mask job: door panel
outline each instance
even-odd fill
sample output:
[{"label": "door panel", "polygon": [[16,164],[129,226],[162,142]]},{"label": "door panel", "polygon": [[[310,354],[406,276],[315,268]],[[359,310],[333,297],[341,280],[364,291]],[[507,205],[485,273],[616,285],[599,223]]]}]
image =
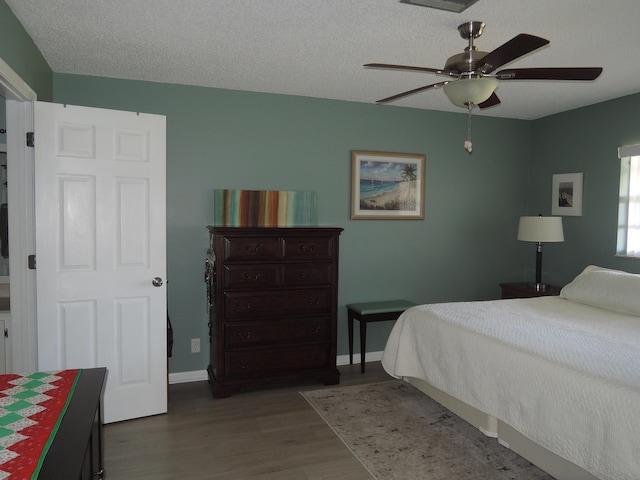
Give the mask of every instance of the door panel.
[{"label": "door panel", "polygon": [[96,200],[96,176],[60,175],[59,180],[60,210],[58,215],[61,247],[59,268],[63,271],[95,271],[96,251],[96,228],[95,224]]},{"label": "door panel", "polygon": [[106,366],[108,370],[104,417],[106,423],[167,412],[166,310],[166,287],[151,284],[154,277],[166,278],[165,179],[165,118],[161,116],[36,102],[36,133],[36,217],[38,368],[44,370]]},{"label": "door panel", "polygon": [[60,355],[59,364],[64,365],[98,365],[97,347],[98,343],[97,332],[97,318],[96,303],[93,299],[88,301],[59,302],[58,322],[59,340],[63,345],[59,350]]},{"label": "door panel", "polygon": [[118,178],[117,182],[118,198],[118,216],[116,222],[117,228],[116,233],[118,253],[118,268],[147,268],[149,261],[149,243],[150,239],[149,224],[149,185],[147,179],[125,178]]},{"label": "door panel", "polygon": [[113,373],[120,377],[117,383],[122,387],[127,387],[134,384],[144,384],[150,382],[151,365],[149,361],[149,354],[150,350],[149,339],[150,322],[148,298],[125,298],[116,300],[117,308],[117,339],[116,350],[119,356],[116,360],[116,364],[119,368]]}]

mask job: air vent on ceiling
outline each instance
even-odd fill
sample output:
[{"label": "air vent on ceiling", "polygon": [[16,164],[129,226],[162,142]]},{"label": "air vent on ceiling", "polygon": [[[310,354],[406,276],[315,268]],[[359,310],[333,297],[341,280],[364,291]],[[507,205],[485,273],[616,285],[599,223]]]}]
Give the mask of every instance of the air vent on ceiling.
[{"label": "air vent on ceiling", "polygon": [[458,13],[463,11],[478,1],[479,0],[399,0],[402,3],[421,6],[444,10]]}]

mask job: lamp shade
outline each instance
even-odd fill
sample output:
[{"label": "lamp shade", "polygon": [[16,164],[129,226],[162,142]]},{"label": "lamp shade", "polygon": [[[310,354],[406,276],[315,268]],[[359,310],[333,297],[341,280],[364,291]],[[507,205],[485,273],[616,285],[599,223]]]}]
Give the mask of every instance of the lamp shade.
[{"label": "lamp shade", "polygon": [[521,241],[536,242],[544,243],[551,242],[560,242],[564,241],[564,237],[561,217],[526,216],[522,216],[520,219],[517,239]]},{"label": "lamp shade", "polygon": [[477,78],[461,79],[456,81],[450,82],[444,86],[444,92],[453,104],[459,106],[465,106],[469,104],[477,105],[489,99],[497,87],[497,80],[494,78],[486,78]]}]

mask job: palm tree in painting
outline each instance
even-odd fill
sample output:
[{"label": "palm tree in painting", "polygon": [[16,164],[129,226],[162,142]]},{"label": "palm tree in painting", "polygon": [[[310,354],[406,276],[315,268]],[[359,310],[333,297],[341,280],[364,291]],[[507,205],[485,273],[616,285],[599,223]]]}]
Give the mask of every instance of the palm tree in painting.
[{"label": "palm tree in painting", "polygon": [[417,177],[416,172],[416,166],[411,164],[406,164],[402,167],[401,172],[402,172],[401,176],[407,181],[416,180]]},{"label": "palm tree in painting", "polygon": [[414,193],[412,188],[415,183],[411,183],[417,179],[417,169],[415,165],[407,163],[408,164],[404,164],[401,170],[401,175],[404,180],[408,182],[407,197],[405,205],[408,210],[415,208],[415,204]]}]

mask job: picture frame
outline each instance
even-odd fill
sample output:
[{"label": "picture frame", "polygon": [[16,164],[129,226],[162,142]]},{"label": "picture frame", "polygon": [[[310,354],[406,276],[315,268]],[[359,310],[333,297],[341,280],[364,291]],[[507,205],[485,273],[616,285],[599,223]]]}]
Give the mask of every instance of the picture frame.
[{"label": "picture frame", "polygon": [[424,220],[425,190],[425,170],[426,156],[421,154],[368,151],[354,150],[352,156],[351,219],[390,220]]},{"label": "picture frame", "polygon": [[552,185],[552,215],[573,216],[582,216],[583,184],[583,173],[568,173],[564,174],[554,174]]}]

